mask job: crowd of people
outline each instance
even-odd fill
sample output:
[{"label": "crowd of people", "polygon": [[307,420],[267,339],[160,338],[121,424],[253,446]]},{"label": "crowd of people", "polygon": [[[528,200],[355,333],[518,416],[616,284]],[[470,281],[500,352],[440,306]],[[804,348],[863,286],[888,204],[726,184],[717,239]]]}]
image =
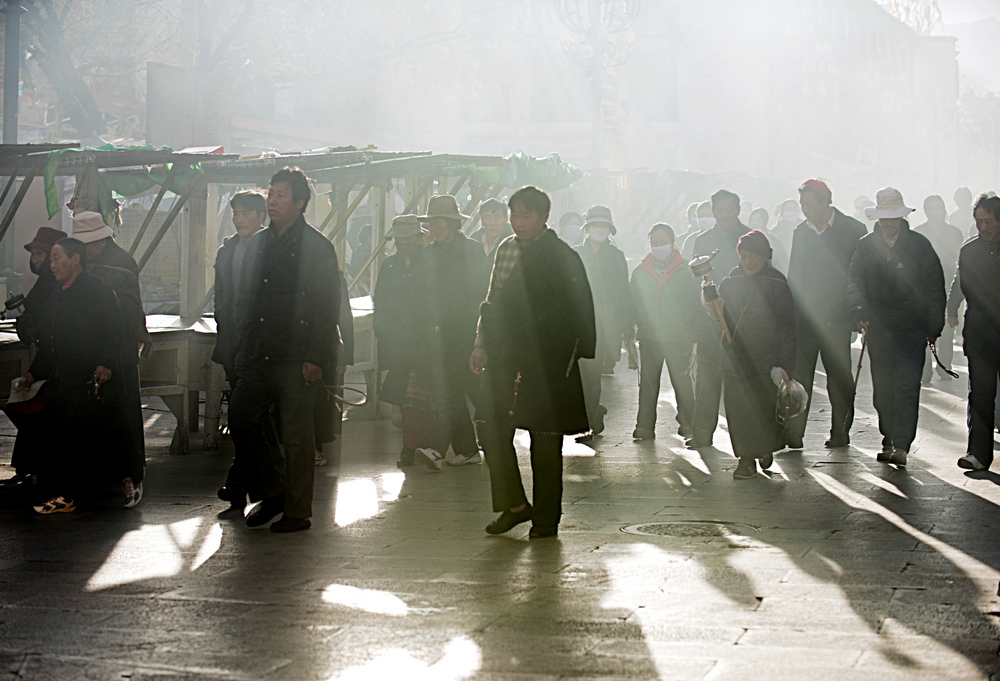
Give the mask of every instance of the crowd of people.
[{"label": "crowd of people", "polygon": [[[904,467],[916,435],[921,384],[931,380],[931,353],[943,377],[950,375],[954,334],[964,302],[963,346],[969,365],[969,443],[957,465],[979,471],[992,464],[1000,353],[1000,197],[983,194],[966,214],[949,216],[940,195],[924,200],[925,223],[911,229],[902,193],[889,187],[854,204],[873,228],[835,208],[830,187],[810,179],[771,216],[724,188],[688,208],[683,232],[659,221],[647,230],[648,251],[631,270],[615,239],[618,228],[607,205],[561,216],[557,231],[549,228],[550,198],[536,187],[521,187],[505,202],[490,198],[479,209],[481,228],[468,237],[462,229],[470,220],[453,195],[431,196],[425,214],[396,216],[388,236],[393,248],[373,286],[382,400],[398,408],[403,440],[397,467],[488,465],[496,518],[485,530],[496,535],[530,520],[532,539],[557,535],[561,512],[563,437],[593,443],[610,416],[601,399],[602,376],[613,373],[624,349],[639,378],[634,440],[656,439],[663,367],[673,390],[676,432],[693,450],[712,446],[723,405],[740,480],[755,477],[783,449],[802,449],[818,361],[822,363],[831,405],[827,448],[849,446],[856,390],[851,351],[855,333],[869,353],[874,405],[883,442],[876,460]],[[300,169],[286,167],[272,176],[268,191],[238,191],[230,200],[236,233],[222,243],[215,264],[216,360],[232,388],[228,415],[235,456],[219,495],[240,516],[248,526],[293,533],[310,527],[314,470],[340,419],[336,399],[353,338],[347,286],[333,245],[303,219],[310,197],[309,180]],[[80,432],[97,432],[117,445],[94,454],[124,486],[126,507],[141,499],[144,460],[137,363],[148,341],[134,260],[116,244],[100,213],[80,212],[74,218],[73,236],[44,227],[27,247],[38,281],[27,298],[17,331],[38,353],[7,407],[19,428],[14,461],[18,475],[38,475],[44,492],[38,513],[72,512],[85,480],[78,457]],[[528,430],[534,485],[530,502],[517,465],[514,429]],[[44,410],[25,409],[45,382]],[[962,243],[967,219],[976,233]],[[802,395],[794,410],[788,395]]]}]

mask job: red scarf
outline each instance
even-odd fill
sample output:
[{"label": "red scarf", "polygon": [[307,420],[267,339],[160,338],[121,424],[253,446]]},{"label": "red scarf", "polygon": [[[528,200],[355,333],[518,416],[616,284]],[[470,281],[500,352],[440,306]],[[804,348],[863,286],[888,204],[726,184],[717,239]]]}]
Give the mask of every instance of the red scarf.
[{"label": "red scarf", "polygon": [[684,266],[684,260],[679,250],[675,248],[673,252],[673,256],[668,263],[665,271],[661,277],[655,268],[653,257],[651,253],[647,254],[641,263],[642,269],[650,273],[658,283],[658,294],[666,282]]}]

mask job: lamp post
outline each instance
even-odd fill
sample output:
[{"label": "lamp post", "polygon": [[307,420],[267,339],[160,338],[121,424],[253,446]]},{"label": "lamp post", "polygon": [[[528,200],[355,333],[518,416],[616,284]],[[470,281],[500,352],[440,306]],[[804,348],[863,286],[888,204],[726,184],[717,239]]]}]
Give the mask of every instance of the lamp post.
[{"label": "lamp post", "polygon": [[605,140],[606,115],[605,94],[614,92],[618,86],[607,71],[625,63],[634,51],[634,43],[621,43],[615,36],[623,33],[634,23],[640,8],[640,0],[553,0],[559,21],[578,37],[563,46],[569,57],[584,67],[594,95],[594,114],[591,156],[592,167],[597,168],[601,166]]}]

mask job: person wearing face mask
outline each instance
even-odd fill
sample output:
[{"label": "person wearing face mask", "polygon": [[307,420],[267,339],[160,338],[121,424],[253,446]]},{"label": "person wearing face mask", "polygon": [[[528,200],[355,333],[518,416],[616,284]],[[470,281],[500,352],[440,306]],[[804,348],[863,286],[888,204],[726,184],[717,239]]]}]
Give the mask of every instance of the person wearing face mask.
[{"label": "person wearing face mask", "polygon": [[632,273],[630,286],[640,351],[639,364],[639,401],[634,440],[655,439],[656,411],[664,362],[675,394],[678,430],[681,437],[691,437],[694,406],[694,391],[688,367],[693,347],[695,314],[699,314],[697,281],[687,272],[686,263],[676,247],[673,228],[660,222],[651,228],[648,235],[650,251]]},{"label": "person wearing face mask", "polygon": [[681,246],[682,257],[687,261],[694,257],[695,243],[700,235],[705,233],[714,227],[716,223],[712,211],[712,201],[705,201],[698,205],[697,209],[696,228],[686,236]]},{"label": "person wearing face mask", "polygon": [[720,284],[718,290],[726,323],[732,338],[731,344],[717,334],[716,343],[721,342],[726,411],[733,452],[740,459],[733,478],[748,479],[757,476],[757,459],[765,471],[773,464],[773,453],[781,448],[782,430],[776,419],[777,393],[775,384],[780,378],[792,378],[796,359],[795,313],[790,289],[784,276],[768,264],[773,256],[768,238],[761,231],[750,231],[740,237],[738,243],[739,263]]},{"label": "person wearing face mask", "polygon": [[[720,323],[707,315],[698,315],[695,330],[697,349],[697,363],[695,381],[695,406],[693,420],[693,435],[686,443],[689,448],[711,447],[718,420],[722,389],[721,360],[719,339],[721,332]],[[715,226],[697,237],[694,245],[692,257],[719,252],[712,261],[714,271],[723,276],[733,270],[739,263],[737,245],[741,236],[751,230],[739,220],[740,200],[735,193],[722,189],[711,196],[711,205]]]},{"label": "person wearing face mask", "polygon": [[573,212],[567,212],[560,217],[559,224],[559,235],[566,243],[572,247],[578,246],[583,240],[582,217],[579,213]]},{"label": "person wearing face mask", "polygon": [[[946,284],[953,280],[956,271],[959,252],[965,240],[962,230],[948,222],[947,208],[944,199],[936,194],[925,198],[923,206],[927,221],[915,228],[915,231],[927,237],[941,261]],[[954,340],[955,330],[949,325],[945,325],[940,341],[937,345],[938,356],[944,366],[938,368],[938,373],[941,378],[947,380],[952,378],[944,371],[945,367],[951,368],[954,354]],[[929,348],[926,353],[922,381],[926,384],[930,384],[933,360]]]},{"label": "person wearing face mask", "polygon": [[915,210],[906,206],[899,190],[887,186],[876,194],[876,206],[865,210],[869,219],[877,220],[874,231],[859,240],[849,268],[847,298],[852,317],[859,331],[867,331],[874,406],[877,412],[883,447],[877,457],[878,461],[905,466],[910,447],[916,435],[922,370],[926,345],[940,336],[945,320],[945,297],[943,272],[939,258],[927,238],[911,230],[905,216]]},{"label": "person wearing face mask", "polygon": [[802,219],[799,209],[799,203],[794,199],[787,199],[781,205],[778,217],[778,221],[770,232],[773,237],[779,239],[787,251],[790,251],[792,245],[794,229],[801,223]]},{"label": "person wearing face mask", "polygon": [[[623,338],[631,337],[631,313],[627,263],[624,254],[609,240],[617,231],[613,223],[610,209],[596,204],[585,213],[583,228],[587,236],[582,244],[575,248],[584,264],[593,296],[598,340],[595,359],[581,360],[580,367],[589,420],[594,436],[604,431],[604,416],[608,411],[601,403],[601,376],[610,360],[616,361],[620,354]],[[583,436],[585,441],[591,436]]]},{"label": "person wearing face mask", "polygon": [[766,209],[762,208],[757,208],[750,212],[747,224],[750,229],[759,231],[768,236],[772,248],[773,256],[770,264],[783,274],[788,271],[788,254],[780,240],[772,236],[767,227],[770,217]]}]

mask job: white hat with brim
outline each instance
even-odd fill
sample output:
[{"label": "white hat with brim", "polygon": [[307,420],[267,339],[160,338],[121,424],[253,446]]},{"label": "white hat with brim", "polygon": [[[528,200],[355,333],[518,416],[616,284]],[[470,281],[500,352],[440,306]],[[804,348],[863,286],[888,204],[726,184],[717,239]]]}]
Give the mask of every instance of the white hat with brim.
[{"label": "white hat with brim", "polygon": [[410,214],[395,217],[392,222],[392,226],[388,234],[389,238],[402,238],[416,236],[423,234],[424,232],[416,215]]},{"label": "white hat with brim", "polygon": [[617,231],[612,219],[612,215],[610,209],[604,206],[596,205],[590,208],[583,216],[584,223],[582,229],[588,229],[592,227],[607,227],[611,230],[611,234],[615,235]]},{"label": "white hat with brim", "polygon": [[878,191],[876,195],[876,202],[874,206],[866,208],[865,213],[866,217],[871,220],[877,220],[883,218],[901,218],[907,216],[916,209],[907,207],[904,202],[900,191],[891,187],[887,187]]},{"label": "white hat with brim", "polygon": [[74,215],[73,220],[73,229],[71,237],[83,243],[90,243],[113,236],[114,232],[112,228],[106,225],[101,214],[93,211],[83,211]]},{"label": "white hat with brim", "polygon": [[29,404],[37,397],[39,392],[46,382],[46,380],[37,380],[32,383],[30,387],[26,387],[26,379],[21,376],[12,380],[11,385],[10,394],[4,408],[19,413],[29,413],[42,410],[40,400],[37,405]]}]

